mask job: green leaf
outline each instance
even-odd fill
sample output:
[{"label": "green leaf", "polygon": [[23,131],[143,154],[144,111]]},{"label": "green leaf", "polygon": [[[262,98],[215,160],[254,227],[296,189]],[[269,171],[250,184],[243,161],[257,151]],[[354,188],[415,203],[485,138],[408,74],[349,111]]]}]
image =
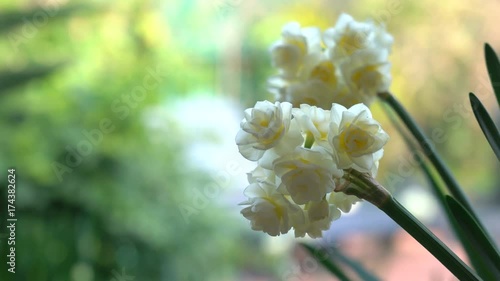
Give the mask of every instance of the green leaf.
[{"label": "green leaf", "polygon": [[449,191],[458,201],[462,203],[473,216],[477,217],[473,209],[458,182],[452,174],[450,170],[441,157],[440,157],[435,148],[423,131],[412,117],[398,100],[389,92],[385,92],[381,93],[378,93],[378,97],[384,102],[387,103],[398,116],[406,127],[410,132],[418,143],[421,149],[432,164],[444,182]]},{"label": "green leaf", "polygon": [[500,254],[494,244],[484,232],[477,222],[465,208],[456,200],[450,196],[445,196],[448,207],[453,216],[453,218],[461,229],[461,233],[464,233],[466,239],[470,242],[481,258],[481,261],[483,270],[478,272],[484,280],[500,280]]},{"label": "green leaf", "polygon": [[0,71],[0,93],[4,94],[6,90],[13,88],[17,86],[20,86],[30,81],[35,79],[42,78],[51,74],[60,68],[64,64],[60,63],[55,65],[49,66],[45,66],[31,67],[21,71],[16,72],[8,71]]},{"label": "green leaf", "polygon": [[381,279],[379,279],[374,275],[364,268],[362,264],[357,261],[350,258],[346,256],[340,251],[337,248],[333,247],[329,247],[328,249],[338,260],[342,262],[350,268],[355,272],[356,272],[361,279],[365,281],[378,281]]},{"label": "green leaf", "polygon": [[[446,201],[445,194],[439,184],[431,169],[420,155],[417,153],[414,155],[422,170],[427,180],[436,199],[437,199],[446,215],[448,221],[463,247],[473,267],[483,278],[491,271],[487,266],[487,262],[482,261],[487,258],[467,237],[465,233],[463,233],[462,229],[454,218]],[[411,140],[392,114],[386,110],[390,120],[403,137],[410,151],[417,151],[417,147]]]},{"label": "green leaf", "polygon": [[451,272],[460,280],[481,280],[479,276],[468,266],[452,251],[426,227],[398,202],[395,198],[391,197],[391,200],[387,200],[384,204],[385,205],[378,207],[384,212],[425,248]]},{"label": "green leaf", "polygon": [[486,42],[484,48],[486,64],[491,83],[495,93],[498,104],[500,107],[500,61],[492,47],[487,43]]},{"label": "green leaf", "polygon": [[484,134],[496,156],[500,161],[500,134],[493,121],[489,115],[485,108],[477,97],[471,92],[469,95],[471,105],[475,116]]},{"label": "green leaf", "polygon": [[466,234],[462,230],[451,211],[446,200],[446,196],[442,190],[439,186],[437,181],[434,177],[430,169],[425,162],[424,163],[418,154],[416,155],[417,161],[421,162],[421,167],[433,191],[435,196],[438,200],[441,205],[452,228],[462,245],[467,254],[469,260],[474,268],[483,279],[485,275],[487,276],[490,271],[487,267],[487,263],[483,262],[485,257],[472,242],[468,239]]},{"label": "green leaf", "polygon": [[[97,10],[91,6],[83,5],[75,5],[59,7],[57,3],[57,5],[49,5],[45,7],[32,9],[27,11],[9,11],[0,13],[0,34],[9,32],[10,30],[19,26],[24,26],[24,28],[32,30],[36,30],[36,26],[34,25],[35,19],[34,20],[35,15],[40,17],[40,15],[49,20],[62,18],[69,17],[73,15],[77,12],[84,11],[92,11]],[[18,33],[9,33],[9,37]]]},{"label": "green leaf", "polygon": [[342,281],[348,281],[350,280],[344,272],[335,264],[332,261],[327,255],[322,254],[321,250],[314,247],[310,245],[304,243],[300,243],[311,255],[315,260],[319,262],[331,273],[337,277]]}]

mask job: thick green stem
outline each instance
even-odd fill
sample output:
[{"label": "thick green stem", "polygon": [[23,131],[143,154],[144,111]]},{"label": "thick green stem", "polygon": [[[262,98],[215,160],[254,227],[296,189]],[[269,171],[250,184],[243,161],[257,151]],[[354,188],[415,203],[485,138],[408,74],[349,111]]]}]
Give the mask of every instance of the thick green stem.
[{"label": "thick green stem", "polygon": [[322,255],[318,249],[316,249],[309,245],[304,243],[301,244],[316,260],[320,261],[325,268],[337,277],[338,277],[340,281],[350,281],[349,277],[344,273],[340,267],[339,267],[326,256]]},{"label": "thick green stem", "polygon": [[481,280],[477,275],[429,230],[422,224],[397,201],[392,196],[380,209],[386,213],[390,217],[404,229],[423,246],[446,267],[460,280]]},{"label": "thick green stem", "polygon": [[306,135],[306,137],[304,145],[305,148],[311,148],[314,143],[315,140],[313,135],[309,132]]},{"label": "thick green stem", "polygon": [[461,189],[458,183],[440,157],[434,148],[434,146],[425,136],[423,132],[414,120],[390,92],[384,92],[377,95],[394,110],[412,134],[416,139],[424,153],[431,162],[445,183],[453,197],[461,203],[473,216],[478,223],[479,220]]},{"label": "thick green stem", "polygon": [[353,184],[345,184],[336,188],[335,192],[343,192],[350,195],[355,195],[373,204],[383,211],[404,229],[432,254],[460,280],[482,280],[444,244],[429,230],[410,213],[381,185],[367,173],[362,173],[353,169],[345,170],[344,179]]}]

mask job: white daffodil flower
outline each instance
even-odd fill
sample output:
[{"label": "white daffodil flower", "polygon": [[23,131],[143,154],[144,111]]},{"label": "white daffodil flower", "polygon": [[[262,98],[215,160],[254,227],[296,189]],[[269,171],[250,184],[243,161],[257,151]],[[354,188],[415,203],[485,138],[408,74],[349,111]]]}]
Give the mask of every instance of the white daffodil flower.
[{"label": "white daffodil flower", "polygon": [[355,21],[350,15],[342,14],[339,18],[335,26],[326,30],[323,34],[324,43],[327,47],[327,51],[331,60],[340,70],[340,82],[348,88],[347,92],[341,87],[335,102],[348,107],[361,102],[367,105],[371,104],[375,98],[377,93],[388,90],[391,82],[390,70],[391,66],[388,60],[388,56],[391,50],[393,39],[391,35],[385,31],[385,27],[377,24],[371,21],[359,22]]},{"label": "white daffodil flower", "polygon": [[321,34],[319,28],[301,28],[300,24],[296,22],[292,22],[284,25],[282,32],[282,39],[273,44],[270,49],[272,65],[280,70],[281,73],[286,77],[291,77],[295,76],[303,63],[305,58],[309,54],[313,54],[316,52],[321,51]]},{"label": "white daffodil flower", "polygon": [[328,197],[328,202],[333,205],[340,210],[345,213],[348,213],[351,209],[354,204],[361,201],[362,200],[353,195],[348,195],[344,193],[340,192],[331,192]]},{"label": "white daffodil flower", "polygon": [[362,104],[355,105],[348,109],[338,104],[333,104],[331,111],[331,119],[329,137],[329,141],[336,153],[338,168],[345,169],[354,168],[363,172],[370,172],[376,161],[374,154],[381,149],[389,139],[388,135],[383,131],[379,123],[373,119],[369,108]]},{"label": "white daffodil flower", "polygon": [[325,109],[329,109],[331,105],[335,100],[335,91],[322,81],[318,80],[309,80],[299,83],[295,83],[288,86],[285,91],[285,100],[293,104],[294,107],[298,107],[302,104],[306,104],[316,106]]},{"label": "white daffodil flower", "polygon": [[292,108],[292,114],[297,121],[302,131],[306,135],[310,135],[314,137],[314,140],[317,145],[320,145],[326,148],[328,147],[328,136],[330,120],[330,110],[324,110],[315,106],[311,106],[307,104],[301,104],[299,108]]},{"label": "white daffodil flower", "polygon": [[273,170],[266,169],[260,166],[257,166],[254,170],[249,173],[247,173],[247,177],[248,181],[250,184],[255,183],[267,183],[273,185],[279,185],[280,181],[279,177],[277,177]]},{"label": "white daffodil flower", "polygon": [[363,50],[355,54],[347,61],[340,66],[346,84],[349,88],[351,95],[356,97],[364,103],[368,105],[372,103],[378,93],[388,91],[392,79],[390,71],[391,65],[388,61],[388,52],[385,50]]},{"label": "white daffodil flower", "polygon": [[271,48],[272,65],[279,69],[279,74],[268,79],[268,90],[275,95],[277,100],[291,102],[295,108],[302,104],[314,105],[328,110],[333,102],[349,107],[358,103],[371,104],[375,98],[377,93],[388,90],[391,82],[390,65],[388,58],[393,41],[392,37],[385,29],[384,25],[378,25],[371,21],[357,22],[350,15],[342,14],[334,27],[328,29],[321,35],[318,28],[301,28],[298,23],[290,23],[284,26],[281,40],[275,43]]},{"label": "white daffodil flower", "polygon": [[[375,177],[378,171],[379,161],[383,155],[383,147],[389,138],[378,122],[374,120],[368,106],[379,93],[388,91],[391,81],[389,55],[393,40],[392,36],[385,31],[385,27],[370,21],[358,22],[348,15],[342,14],[334,26],[323,33],[316,27],[304,28],[294,21],[283,26],[280,40],[274,43],[270,49],[272,64],[279,72],[268,79],[268,90],[275,95],[278,102],[260,101],[253,107],[246,110],[236,140],[240,153],[249,160],[256,161],[258,166],[248,174],[249,186],[244,190],[248,200],[240,204],[246,206],[241,212],[251,223],[252,229],[265,232],[273,236],[283,234],[294,228],[296,238],[308,235],[313,238],[322,237],[322,231],[328,230],[332,221],[339,218],[342,212],[347,213],[360,198],[341,192],[352,185],[348,178],[356,171]],[[344,169],[353,169],[348,174],[344,174]]]},{"label": "white daffodil flower", "polygon": [[385,31],[385,27],[381,25],[376,25],[373,21],[358,22],[354,20],[352,16],[343,13],[338,19],[335,26],[326,30],[323,34],[323,40],[329,51],[330,58],[335,62],[336,62],[352,55],[361,50],[372,49],[390,51],[393,41],[393,37]]},{"label": "white daffodil flower", "polygon": [[[283,137],[288,131],[291,119],[291,111],[292,105],[286,102],[282,103],[278,102],[274,103],[267,101],[260,101],[256,103],[255,107],[245,110],[245,116],[240,125],[241,129],[236,136],[236,140],[240,153],[247,159],[253,161],[259,160],[264,154],[266,150],[276,146]],[[301,138],[300,133],[297,138]]]},{"label": "white daffodil flower", "polygon": [[371,176],[375,179],[378,173],[379,162],[382,157],[383,157],[384,153],[384,149],[383,148],[373,153],[373,158],[374,164],[371,169],[370,172]]},{"label": "white daffodil flower", "polygon": [[324,109],[329,109],[337,96],[344,85],[339,76],[341,71],[322,53],[318,52],[311,54],[304,58],[303,63],[300,68],[293,77],[287,77],[282,74],[268,78],[268,90],[275,95],[276,99],[282,101],[286,101],[292,103],[294,107],[299,107],[300,104],[307,104],[317,106]]},{"label": "white daffodil flower", "polygon": [[[294,230],[295,237],[303,237],[307,234],[312,238],[322,238],[322,232],[328,230],[332,222],[340,217],[341,213],[336,207],[332,205],[328,205],[324,199],[320,202],[316,203],[311,203],[317,206],[310,206],[311,208],[307,210],[302,210],[303,216],[303,221],[292,220],[292,224],[295,231]],[[321,213],[323,216],[326,212],[328,215],[319,217],[314,213],[318,213],[316,209],[322,209]],[[293,217],[294,219],[297,215]]]},{"label": "white daffodil flower", "polygon": [[258,165],[266,169],[273,170],[273,161],[277,158],[283,155],[289,154],[289,152],[294,150],[296,147],[300,146],[304,143],[304,139],[301,131],[296,119],[294,117],[290,122],[289,128],[287,132],[277,144],[277,145],[266,151],[258,161],[257,160]]},{"label": "white daffodil flower", "polygon": [[326,194],[334,189],[335,185],[333,177],[339,178],[343,175],[343,171],[338,169],[329,154],[323,149],[314,150],[301,147],[297,147],[294,151],[290,151],[289,154],[280,157],[273,162],[275,172],[281,179],[281,184],[278,189],[283,193],[290,195],[293,201],[297,204],[305,204],[311,201],[320,202]]},{"label": "white daffodil flower", "polygon": [[289,217],[294,212],[300,211],[299,207],[292,204],[281,194],[276,191],[276,186],[266,183],[252,183],[245,189],[244,194],[248,197],[247,201],[240,203],[240,205],[249,205],[241,210],[241,214],[247,219],[251,221],[251,226],[253,230],[265,232],[272,236],[276,236],[287,233],[291,228]]},{"label": "white daffodil flower", "polygon": [[331,61],[327,60],[323,60],[314,66],[314,68],[310,71],[309,78],[310,79],[316,79],[321,81],[335,88],[337,86],[338,82],[338,78],[336,74],[336,66]]},{"label": "white daffodil flower", "polygon": [[307,204],[307,209],[308,217],[310,221],[316,221],[324,219],[329,217],[329,204],[326,199],[326,195],[321,201],[317,202],[312,201]]},{"label": "white daffodil flower", "polygon": [[337,68],[329,59],[322,45],[320,29],[315,27],[305,28],[301,28],[298,23],[289,23],[283,28],[282,39],[276,43],[271,48],[271,56],[274,67],[278,68],[279,74],[268,79],[269,91],[273,93],[278,101],[287,101],[291,103],[296,107],[303,103],[318,106],[325,109],[329,109],[334,99],[335,93],[339,84],[339,80],[338,76],[340,72]]}]

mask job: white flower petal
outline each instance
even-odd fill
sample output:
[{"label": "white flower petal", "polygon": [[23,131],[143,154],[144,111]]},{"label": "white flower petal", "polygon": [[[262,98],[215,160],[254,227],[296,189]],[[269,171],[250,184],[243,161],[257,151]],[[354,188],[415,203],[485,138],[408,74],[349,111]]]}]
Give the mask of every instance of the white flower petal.
[{"label": "white flower petal", "polygon": [[[328,137],[329,143],[334,149],[338,167],[344,169],[354,167],[367,172],[371,171],[373,167],[380,158],[375,159],[374,154],[381,150],[388,140],[388,135],[382,129],[379,123],[373,119],[369,108],[362,104],[357,104],[342,112],[342,118],[337,126],[339,120],[331,118],[330,131]],[[332,114],[339,115],[342,108],[334,105],[332,108]]]},{"label": "white flower petal", "polygon": [[308,216],[310,221],[321,220],[327,218],[329,215],[329,205],[326,199],[322,199],[322,200],[316,203],[317,202],[311,202],[308,206]]},{"label": "white flower petal", "polygon": [[373,155],[371,154],[367,154],[359,157],[353,157],[351,158],[352,162],[363,169],[362,172],[369,172],[374,164]]},{"label": "white flower petal", "polygon": [[274,171],[281,179],[281,185],[285,186],[293,201],[297,204],[304,204],[313,201],[319,202],[326,194],[334,189],[335,185],[333,177],[342,173],[337,168],[330,155],[325,150],[314,150],[297,147],[294,151],[275,160],[273,164]]},{"label": "white flower petal", "polygon": [[281,103],[277,102],[274,104],[268,101],[258,101],[254,108],[245,110],[245,118],[240,125],[241,129],[236,136],[236,142],[239,148],[240,153],[246,158],[252,161],[257,161],[263,156],[265,151],[278,145],[289,129],[291,118],[291,112],[292,104],[285,102]]},{"label": "white flower petal", "polygon": [[276,186],[265,183],[255,183],[248,186],[245,190],[245,195],[250,197],[246,202],[249,206],[241,210],[241,214],[251,222],[251,226],[253,230],[262,231],[270,235],[275,236],[286,233],[290,230],[291,226],[289,217],[294,213],[298,211],[298,207],[293,205],[281,194],[276,191]]},{"label": "white flower petal", "polygon": [[265,151],[263,150],[258,150],[253,147],[250,145],[239,145],[238,148],[241,155],[247,159],[251,161],[256,161],[260,159],[264,154]]}]

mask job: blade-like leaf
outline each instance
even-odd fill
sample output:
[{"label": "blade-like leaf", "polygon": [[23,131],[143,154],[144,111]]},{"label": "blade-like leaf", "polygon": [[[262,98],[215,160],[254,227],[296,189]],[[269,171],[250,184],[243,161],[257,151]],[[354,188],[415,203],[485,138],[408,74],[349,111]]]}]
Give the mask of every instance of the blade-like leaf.
[{"label": "blade-like leaf", "polygon": [[477,218],[477,216],[459,184],[444,161],[437,152],[433,144],[406,109],[403,106],[390,92],[383,92],[376,95],[391,107],[413,136],[418,143],[425,156],[429,159],[432,164],[444,182],[449,191],[458,201],[462,203],[473,216]]},{"label": "blade-like leaf", "polygon": [[[437,179],[432,173],[431,169],[423,158],[417,153],[414,154],[416,162],[420,164],[420,167],[428,181],[434,195],[442,207],[445,214],[454,232],[461,243],[473,267],[483,279],[490,280],[492,276],[490,272],[493,272],[488,266],[492,266],[487,261],[483,262],[489,258],[470,240],[469,240],[465,233],[463,233],[462,229],[454,218],[449,208],[445,198],[445,194],[443,190],[440,186]],[[399,123],[392,112],[383,107],[394,126],[404,139],[410,151],[418,151],[416,146],[402,126]]]},{"label": "blade-like leaf", "polygon": [[468,258],[476,272],[484,279],[488,280],[488,278],[484,278],[491,275],[490,273],[492,270],[488,267],[489,263],[486,261],[488,259],[486,254],[483,253],[473,242],[469,240],[466,234],[462,231],[462,227],[458,225],[458,223],[450,209],[446,200],[446,196],[442,190],[439,186],[437,181],[433,175],[430,169],[417,153],[416,159],[421,165],[422,170],[431,186],[435,196],[438,200],[444,209],[447,218],[452,228],[462,245],[467,254]]},{"label": "blade-like leaf", "polygon": [[476,280],[478,281],[483,280],[451,250],[424,225],[417,219],[392,196],[378,207],[400,226],[418,242],[442,264],[460,280]]},{"label": "blade-like leaf", "polygon": [[484,47],[486,64],[491,82],[495,93],[498,104],[500,107],[500,61],[492,47],[487,43],[486,43]]},{"label": "blade-like leaf", "polygon": [[452,214],[454,219],[462,230],[461,232],[466,236],[467,240],[471,242],[478,251],[486,257],[483,261],[490,270],[491,276],[495,279],[484,278],[487,280],[500,280],[500,254],[494,244],[478,225],[477,222],[461,204],[451,196],[446,196],[446,200],[448,207]]},{"label": "blade-like leaf", "polygon": [[379,279],[374,275],[364,268],[362,264],[357,261],[350,258],[346,256],[340,251],[337,248],[333,247],[329,247],[329,252],[331,252],[340,261],[356,272],[361,279],[365,281],[377,281],[381,280]]},{"label": "blade-like leaf", "polygon": [[300,243],[311,255],[315,260],[319,262],[331,273],[337,277],[342,281],[348,281],[350,280],[344,272],[335,264],[334,264],[330,258],[326,257],[319,252],[316,248],[310,245],[304,243]]},{"label": "blade-like leaf", "polygon": [[496,156],[500,161],[500,134],[493,121],[484,107],[477,97],[472,93],[470,93],[469,96],[472,108],[475,116],[484,134]]},{"label": "blade-like leaf", "polygon": [[8,32],[12,29],[16,27],[24,25],[26,29],[27,28],[36,28],[29,25],[33,25],[33,17],[36,15],[42,15],[49,19],[56,19],[68,17],[73,15],[77,12],[93,11],[96,9],[92,7],[84,5],[78,5],[64,6],[60,7],[56,5],[41,8],[37,8],[27,11],[9,11],[0,13],[0,33]]},{"label": "blade-like leaf", "polygon": [[5,71],[0,72],[0,93],[4,94],[6,90],[14,87],[19,86],[28,82],[31,80],[44,77],[54,72],[60,68],[64,64],[55,64],[57,65],[48,66],[32,67],[22,71],[17,72]]}]

